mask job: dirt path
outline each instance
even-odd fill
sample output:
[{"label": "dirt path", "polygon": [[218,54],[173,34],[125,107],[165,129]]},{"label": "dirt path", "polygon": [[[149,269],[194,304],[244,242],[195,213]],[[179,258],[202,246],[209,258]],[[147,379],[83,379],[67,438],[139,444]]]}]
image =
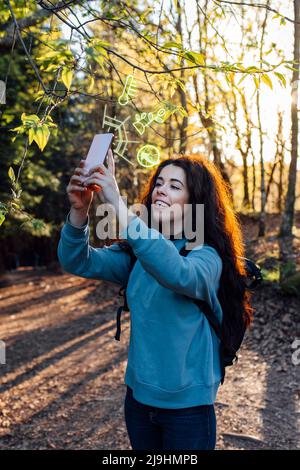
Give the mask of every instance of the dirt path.
[{"label": "dirt path", "polygon": [[[83,279],[69,275],[40,270],[23,269],[7,274],[2,280],[0,294],[1,321],[0,338],[6,342],[6,365],[0,365],[0,449],[131,449],[125,426],[123,411],[125,388],[123,381],[126,366],[129,335],[129,313],[123,313],[121,342],[114,341],[116,308],[120,305],[117,286],[105,282]],[[298,423],[300,414],[299,397],[300,392],[299,379],[300,366],[293,366],[291,358],[291,344],[300,331],[295,320],[300,310],[300,300],[285,298],[273,288],[267,287],[256,293],[256,321],[244,344],[237,364],[228,370],[225,384],[220,387],[216,404],[218,432],[217,449],[284,449],[299,448],[300,440]]]}]

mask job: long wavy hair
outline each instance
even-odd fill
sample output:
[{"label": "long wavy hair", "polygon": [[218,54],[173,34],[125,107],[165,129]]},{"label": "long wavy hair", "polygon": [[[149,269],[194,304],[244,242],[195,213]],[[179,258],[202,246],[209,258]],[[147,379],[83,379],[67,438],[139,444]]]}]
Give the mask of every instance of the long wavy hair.
[{"label": "long wavy hair", "polygon": [[193,154],[180,156],[162,161],[153,171],[148,182],[140,198],[140,204],[146,206],[149,215],[151,213],[152,195],[158,177],[162,169],[168,165],[172,165],[182,168],[185,172],[189,194],[189,202],[192,206],[192,218],[193,222],[196,212],[196,204],[204,204],[204,243],[214,248],[222,259],[222,271],[217,295],[223,312],[222,331],[224,343],[230,345],[230,339],[232,335],[232,329],[236,323],[244,322],[246,327],[249,327],[253,319],[254,310],[250,304],[250,294],[246,284],[246,268],[242,259],[245,255],[245,250],[240,222],[232,204],[229,185],[225,181],[217,167],[203,156]]}]

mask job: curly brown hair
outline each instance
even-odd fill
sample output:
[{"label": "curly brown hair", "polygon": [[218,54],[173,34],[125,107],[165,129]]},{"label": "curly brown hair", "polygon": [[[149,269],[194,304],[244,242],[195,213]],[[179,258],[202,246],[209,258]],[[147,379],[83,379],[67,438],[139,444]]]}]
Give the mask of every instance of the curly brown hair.
[{"label": "curly brown hair", "polygon": [[204,243],[214,248],[222,260],[222,270],[218,292],[218,296],[223,312],[222,331],[224,343],[229,345],[234,325],[243,321],[248,328],[253,320],[254,309],[250,305],[250,294],[246,284],[246,267],[243,259],[245,255],[245,249],[241,227],[237,214],[234,209],[230,195],[230,189],[216,166],[201,155],[197,154],[183,155],[162,161],[153,171],[145,188],[139,199],[139,203],[146,206],[149,215],[151,213],[152,195],[158,176],[163,168],[171,164],[181,168],[185,171],[189,195],[189,202],[192,206],[192,221],[196,213],[196,204],[204,204]]}]

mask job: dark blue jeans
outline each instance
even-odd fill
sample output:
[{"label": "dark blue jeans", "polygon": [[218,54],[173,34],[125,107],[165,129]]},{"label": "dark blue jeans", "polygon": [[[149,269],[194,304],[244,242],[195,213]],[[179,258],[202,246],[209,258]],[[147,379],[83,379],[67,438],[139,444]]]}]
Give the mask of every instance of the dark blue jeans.
[{"label": "dark blue jeans", "polygon": [[133,397],[132,389],[127,386],[124,406],[126,426],[132,449],[137,450],[214,450],[216,442],[216,419],[214,405],[203,405],[177,409],[169,409],[153,407],[139,402]]}]

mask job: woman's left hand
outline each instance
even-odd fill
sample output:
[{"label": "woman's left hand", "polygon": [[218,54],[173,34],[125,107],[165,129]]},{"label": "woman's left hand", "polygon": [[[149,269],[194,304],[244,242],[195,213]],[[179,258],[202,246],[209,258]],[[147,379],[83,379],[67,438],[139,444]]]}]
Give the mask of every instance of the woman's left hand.
[{"label": "woman's left hand", "polygon": [[100,164],[91,168],[88,172],[87,177],[84,182],[82,186],[89,186],[94,184],[101,187],[102,191],[101,192],[106,202],[114,205],[118,203],[120,197],[120,193],[117,182],[115,178],[115,164],[112,151],[113,150],[109,149],[108,154],[108,169],[104,164]]}]

